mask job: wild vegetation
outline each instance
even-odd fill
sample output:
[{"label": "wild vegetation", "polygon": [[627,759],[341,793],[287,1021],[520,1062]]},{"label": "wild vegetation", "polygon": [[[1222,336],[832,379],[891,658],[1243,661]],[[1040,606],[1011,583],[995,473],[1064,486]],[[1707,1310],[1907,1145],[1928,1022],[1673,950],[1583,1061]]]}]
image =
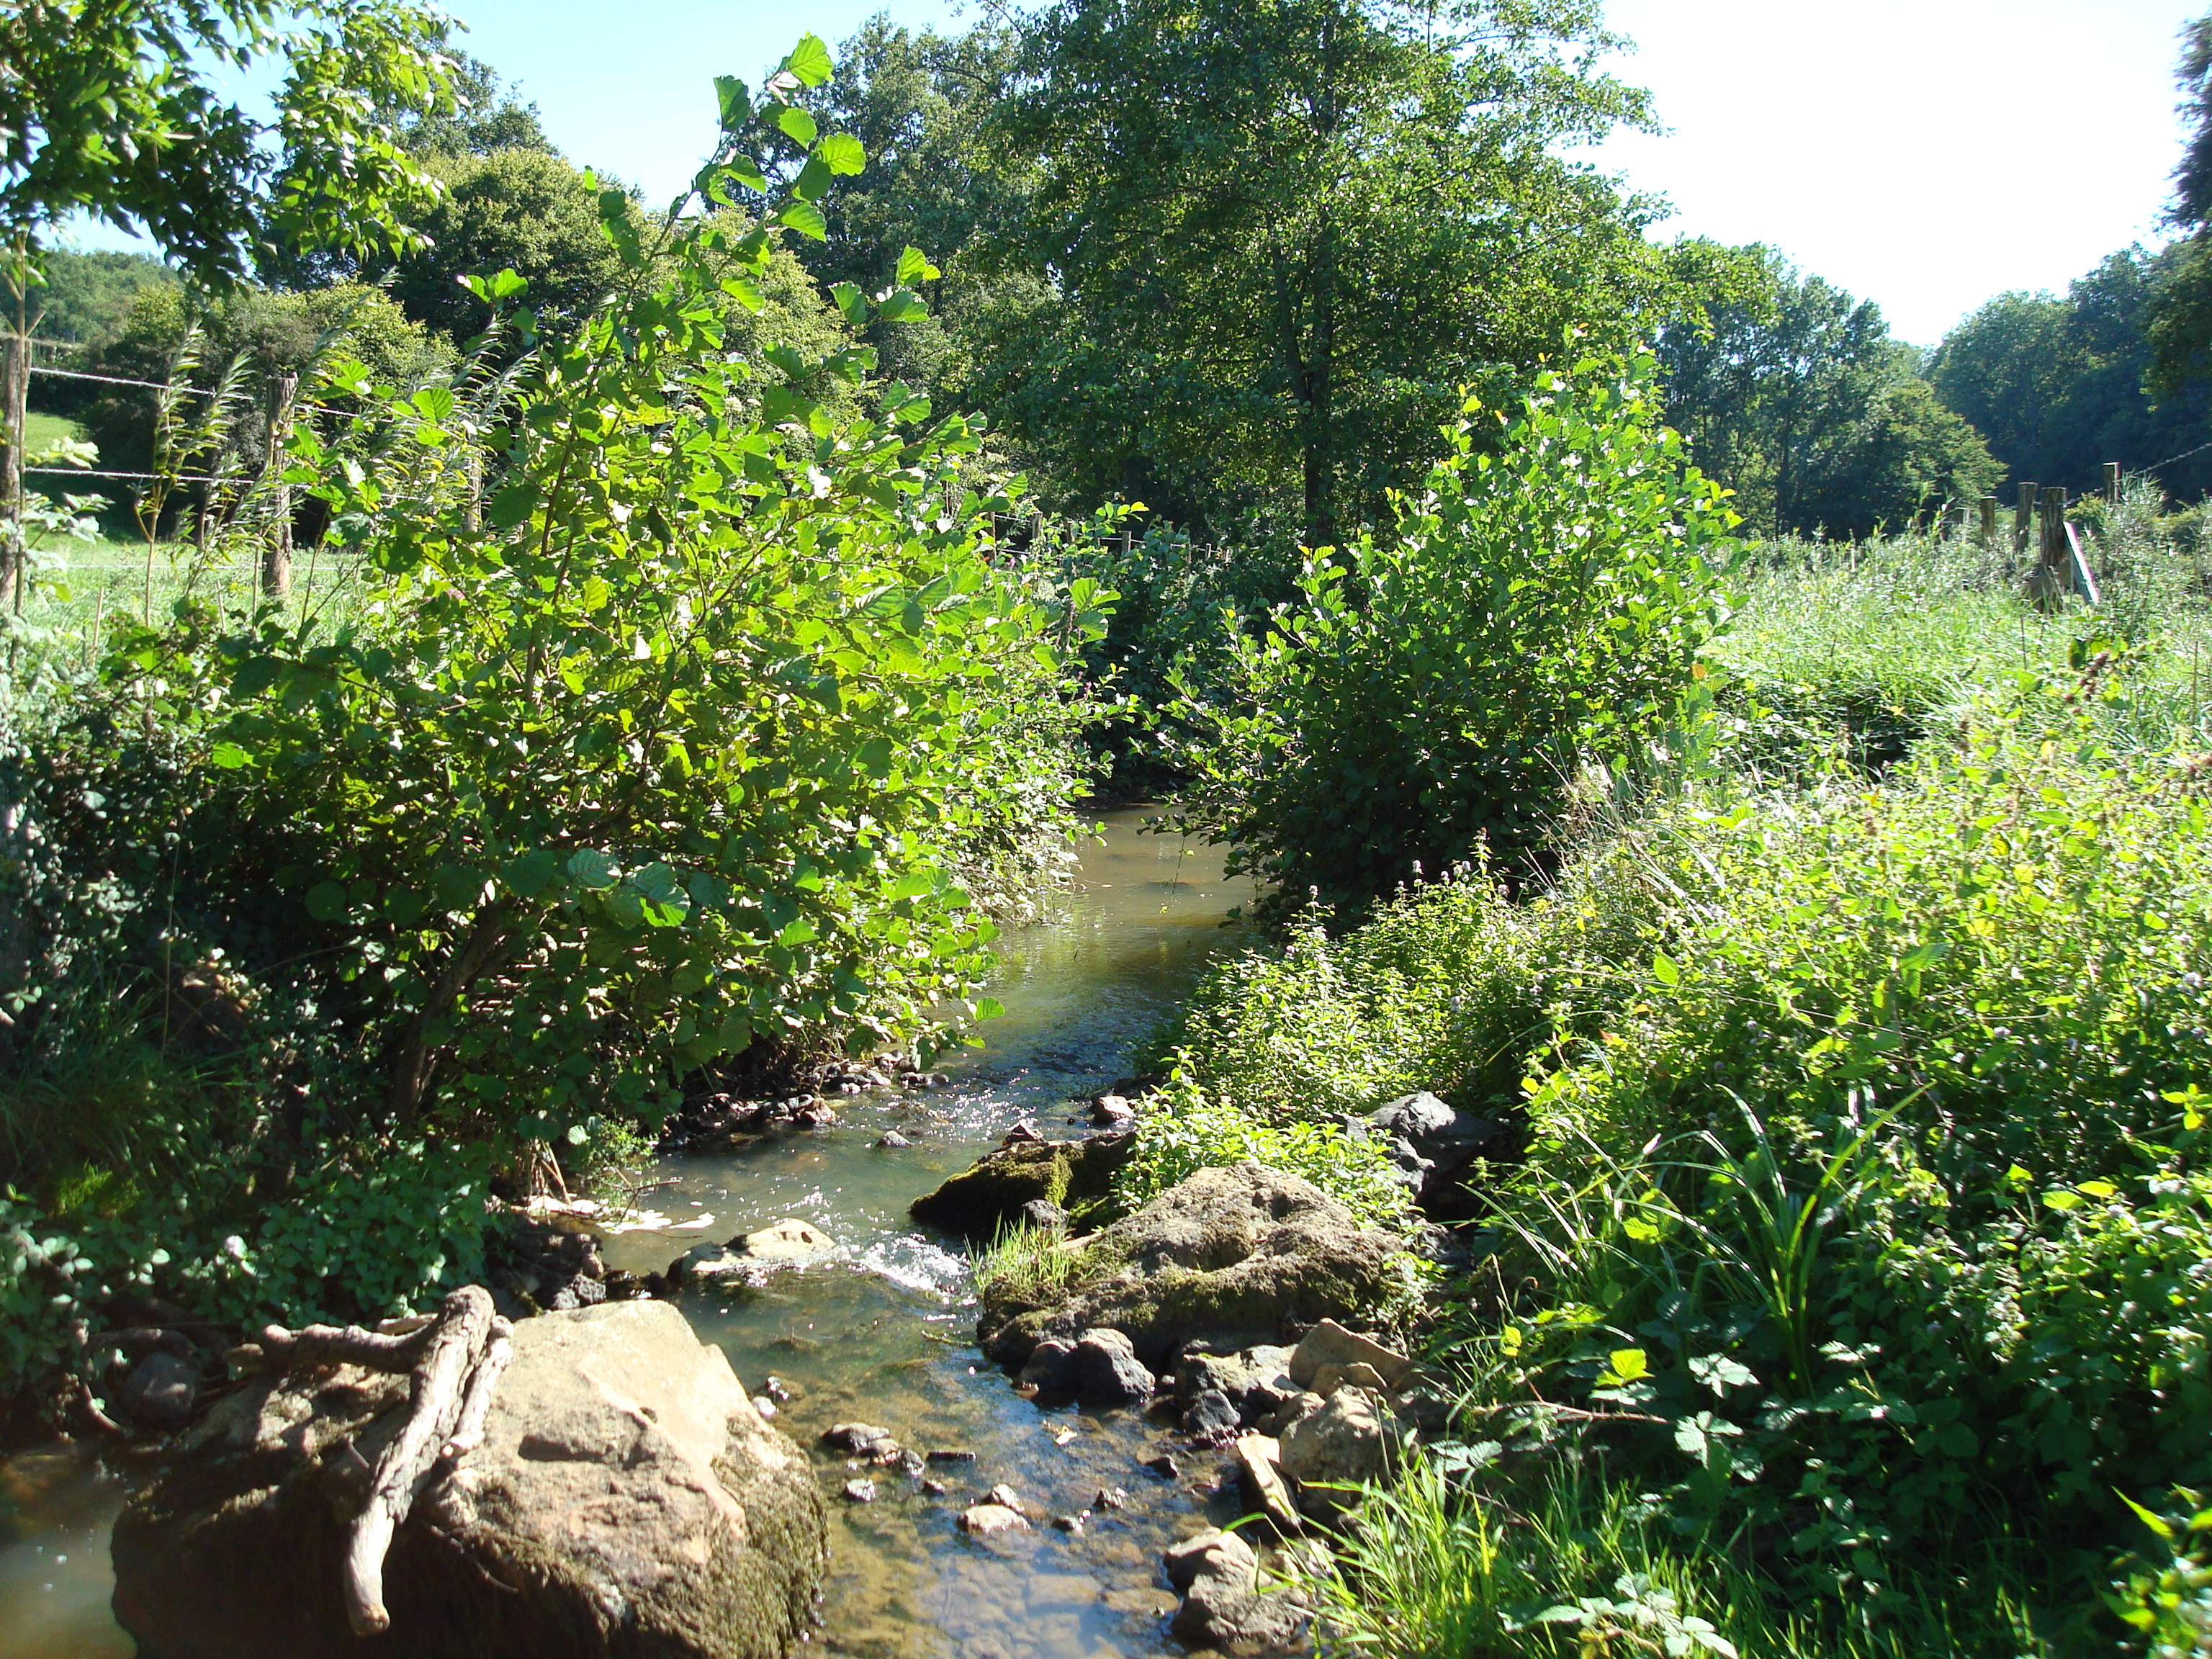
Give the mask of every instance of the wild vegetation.
[{"label": "wild vegetation", "polygon": [[[1267,882],[1258,945],[1219,963],[1168,1030],[1115,1200],[1133,1206],[1209,1164],[1257,1158],[1410,1237],[1420,1224],[1385,1156],[1346,1119],[1418,1089],[1500,1124],[1457,1267],[1392,1310],[1462,1391],[1455,1427],[1368,1497],[1313,1586],[1333,1653],[2045,1654],[2202,1648],[2211,1564],[2206,952],[2212,583],[2197,507],[2205,143],[2184,164],[2172,250],[2118,253],[2065,296],[1998,295],[1929,354],[1893,339],[1878,311],[1761,249],[1650,241],[1655,208],[1572,156],[1646,104],[1598,67],[1611,38],[1582,3],[1153,7],[1066,0],[945,37],[871,22],[839,59],[810,36],[755,89],[725,76],[714,155],[665,208],[576,166],[428,14],[394,5],[292,9],[217,7],[30,8],[0,21],[0,198],[18,299],[76,368],[144,385],[40,381],[53,461],[151,474],[141,489],[28,499],[0,653],[0,1365],[11,1382],[81,1363],[92,1321],[159,1300],[215,1321],[383,1313],[482,1271],[488,1194],[619,1161],[690,1094],[860,1053],[924,1055],[987,1000],[993,921],[1038,882],[1094,774],[1174,791],[1173,814]],[[2010,479],[2081,486],[2112,459],[2132,469],[2118,497],[2081,505],[2102,595],[2032,604],[2021,555],[1947,514]],[[76,601],[62,544],[105,529],[143,567],[128,603]],[[192,65],[280,57],[290,73],[274,128],[222,101]],[[167,265],[45,247],[76,210],[149,230]],[[1022,1233],[978,1259],[978,1279],[1042,1286],[1069,1259]],[[156,179],[145,140],[183,124],[197,140]],[[289,586],[261,560],[296,537],[307,566]],[[2206,24],[2183,65],[2203,113]]]}]

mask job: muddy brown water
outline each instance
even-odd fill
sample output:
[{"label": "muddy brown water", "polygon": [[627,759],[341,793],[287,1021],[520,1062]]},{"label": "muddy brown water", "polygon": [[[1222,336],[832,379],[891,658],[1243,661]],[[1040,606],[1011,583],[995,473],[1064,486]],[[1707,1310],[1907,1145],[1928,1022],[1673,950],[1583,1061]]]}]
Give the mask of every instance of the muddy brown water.
[{"label": "muddy brown water", "polygon": [[[1142,831],[1146,811],[1104,813],[1050,920],[1002,935],[995,994],[1007,1012],[982,1028],[985,1045],[940,1061],[948,1085],[926,1093],[874,1091],[839,1099],[836,1125],[768,1138],[737,1155],[665,1159],[645,1204],[673,1223],[671,1231],[617,1232],[604,1245],[611,1267],[659,1269],[688,1247],[795,1216],[838,1242],[826,1260],[775,1272],[757,1285],[688,1294],[678,1305],[756,1392],[775,1376],[791,1393],[778,1423],[812,1450],[831,1512],[832,1559],[812,1650],[872,1659],[1113,1659],[1178,1652],[1164,1626],[1175,1603],[1158,1570],[1166,1544],[1239,1513],[1233,1486],[1220,1491],[1221,1457],[1182,1449],[1167,1418],[1129,1411],[1038,1410],[975,1350],[969,1261],[960,1246],[914,1227],[905,1212],[910,1200],[969,1164],[1024,1116],[1048,1134],[1081,1132],[1084,1100],[1125,1073],[1132,1051],[1231,934],[1218,926],[1226,910],[1251,896],[1249,883],[1224,880],[1218,850]],[[42,1454],[0,1465],[0,1659],[129,1659],[136,1646],[109,1619],[106,1531],[121,1497],[111,1480],[70,1459]],[[818,1443],[822,1431],[846,1419],[879,1424],[911,1448],[974,1453],[927,1471],[949,1488],[936,1497],[896,1470],[850,1468]],[[1014,1487],[1036,1519],[1030,1529],[977,1540],[958,1531],[958,1513],[1001,1482]],[[874,1503],[846,1502],[840,1489],[860,1474],[876,1481]],[[1177,1453],[1182,1474],[1167,1480],[1142,1465],[1164,1449]],[[1126,1492],[1124,1508],[1095,1509],[1101,1489]],[[884,1149],[874,1143],[894,1128],[913,1144]],[[1075,1533],[1050,1522],[1093,1509]]]}]

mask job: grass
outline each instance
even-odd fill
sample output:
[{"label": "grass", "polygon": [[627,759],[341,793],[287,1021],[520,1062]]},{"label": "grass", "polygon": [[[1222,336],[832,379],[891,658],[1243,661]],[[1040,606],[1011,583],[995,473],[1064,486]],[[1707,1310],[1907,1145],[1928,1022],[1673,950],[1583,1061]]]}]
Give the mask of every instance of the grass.
[{"label": "grass", "polygon": [[1529,1659],[1540,1655],[1617,1659],[1647,1654],[1741,1656],[1754,1659],[1926,1659],[1934,1655],[2027,1659],[2055,1651],[2033,1626],[2029,1577],[2002,1552],[1912,1586],[1911,1611],[1873,1624],[1844,1602],[1810,1605],[1745,1568],[1734,1539],[1686,1540],[1655,1516],[1630,1484],[1592,1463],[1559,1463],[1529,1482],[1480,1476],[1480,1490],[1440,1457],[1413,1457],[1392,1483],[1371,1490],[1351,1525],[1334,1541],[1335,1561],[1325,1570],[1309,1559],[1301,1575],[1318,1608],[1317,1647],[1326,1659]]},{"label": "grass", "polygon": [[1060,1231],[1017,1225],[1001,1229],[989,1245],[970,1254],[971,1272],[979,1296],[1021,1303],[1045,1303],[1062,1297],[1075,1285],[1082,1253],[1069,1248]]},{"label": "grass", "polygon": [[27,414],[25,428],[26,449],[34,454],[61,440],[82,440],[84,434],[77,422],[64,416],[32,411]]}]

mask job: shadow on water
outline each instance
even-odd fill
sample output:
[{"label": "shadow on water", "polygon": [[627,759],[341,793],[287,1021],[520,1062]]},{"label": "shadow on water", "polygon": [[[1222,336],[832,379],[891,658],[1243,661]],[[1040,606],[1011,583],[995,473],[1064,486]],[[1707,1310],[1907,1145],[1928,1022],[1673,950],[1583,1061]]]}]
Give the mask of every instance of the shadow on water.
[{"label": "shadow on water", "polygon": [[[669,1231],[616,1233],[605,1242],[610,1267],[658,1269],[694,1243],[722,1239],[789,1216],[809,1221],[838,1243],[828,1260],[769,1273],[757,1285],[688,1294],[678,1305],[755,1392],[773,1375],[791,1392],[777,1421],[812,1453],[832,1509],[832,1559],[816,1650],[873,1659],[1099,1659],[1170,1651],[1164,1620],[1175,1601],[1158,1583],[1158,1552],[1176,1537],[1237,1513],[1234,1493],[1215,1492],[1216,1460],[1187,1455],[1180,1482],[1149,1473],[1142,1462],[1168,1448],[1170,1424],[1129,1412],[1038,1411],[970,1346],[974,1310],[967,1258],[959,1247],[914,1228],[906,1206],[1029,1117],[1048,1135],[1082,1132],[1085,1101],[1126,1073],[1133,1050],[1228,937],[1217,924],[1249,888],[1222,878],[1220,851],[1141,832],[1145,811],[1105,813],[1051,920],[1004,934],[994,994],[1007,1012],[984,1027],[985,1045],[940,1061],[948,1085],[921,1095],[878,1091],[841,1099],[835,1125],[767,1139],[735,1155],[665,1159],[649,1203],[678,1224]],[[132,1651],[107,1617],[106,1529],[118,1498],[87,1472],[17,1462],[0,1485],[0,1659],[105,1659]],[[850,1469],[819,1445],[822,1431],[847,1419],[881,1425],[908,1448],[974,1453],[911,1478],[893,1468]],[[979,1540],[958,1531],[958,1513],[1000,1482],[1014,1487],[1037,1522],[1030,1529]],[[1095,1510],[1079,1532],[1059,1531],[1048,1519],[1090,1510],[1101,1489],[1127,1491],[1125,1507]],[[848,1478],[872,1477],[877,1500],[854,1504],[837,1496]],[[911,1145],[877,1146],[894,1129]]]}]

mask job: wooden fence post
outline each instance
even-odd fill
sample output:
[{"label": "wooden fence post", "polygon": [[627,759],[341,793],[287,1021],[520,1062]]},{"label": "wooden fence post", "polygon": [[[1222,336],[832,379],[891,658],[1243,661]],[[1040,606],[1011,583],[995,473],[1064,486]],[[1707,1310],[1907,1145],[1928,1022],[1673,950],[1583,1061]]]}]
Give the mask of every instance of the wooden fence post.
[{"label": "wooden fence post", "polygon": [[1978,543],[1984,549],[1992,548],[1996,544],[1999,499],[1994,495],[1985,495],[1979,498]]},{"label": "wooden fence post", "polygon": [[2109,503],[2117,506],[2120,501],[2122,491],[2122,471],[2121,464],[2115,462],[2104,463],[2105,497]]},{"label": "wooden fence post", "polygon": [[2039,556],[2028,580],[2028,595],[2038,608],[2048,611],[2058,608],[2070,583],[2070,555],[2064,520],[2066,493],[2063,487],[2049,486],[2041,490],[2039,506]]},{"label": "wooden fence post", "polygon": [[269,420],[264,477],[270,483],[270,522],[263,556],[262,590],[267,599],[285,599],[290,592],[293,544],[291,487],[282,478],[286,462],[285,451],[294,417],[299,377],[288,372],[276,377]]},{"label": "wooden fence post", "polygon": [[2018,486],[2017,503],[2014,513],[2013,549],[2015,558],[2025,553],[2028,544],[2030,526],[2035,517],[2038,497],[2038,485],[2032,482],[2022,482]]},{"label": "wooden fence post", "polygon": [[24,518],[25,429],[28,374],[28,344],[20,327],[0,340],[0,606],[20,613],[27,552]]}]

